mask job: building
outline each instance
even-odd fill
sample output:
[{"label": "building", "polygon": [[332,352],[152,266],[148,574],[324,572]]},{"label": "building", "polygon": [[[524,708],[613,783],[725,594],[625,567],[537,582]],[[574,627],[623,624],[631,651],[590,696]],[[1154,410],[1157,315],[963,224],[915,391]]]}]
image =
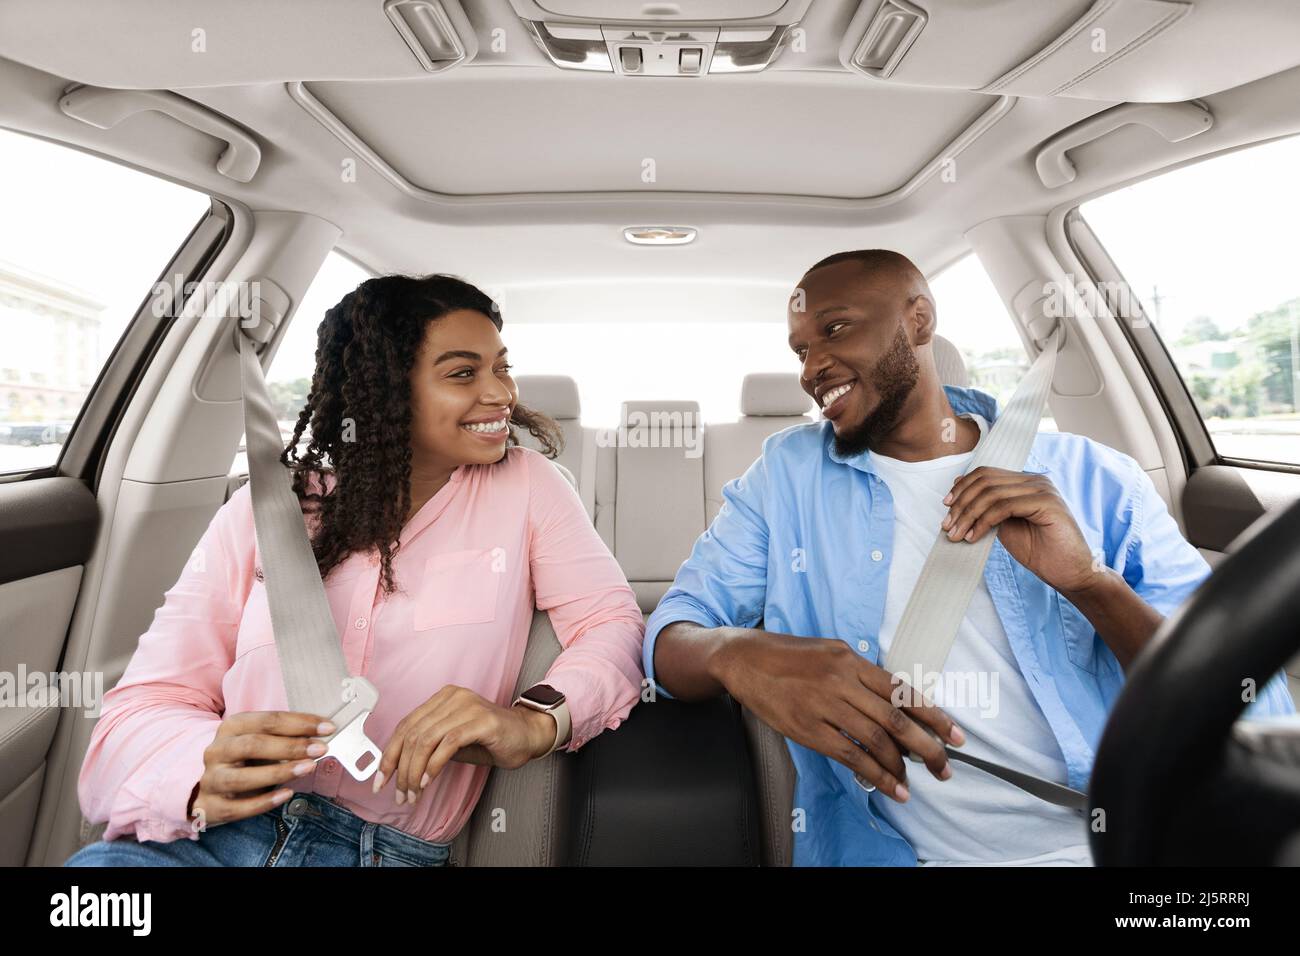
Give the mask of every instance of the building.
[{"label": "building", "polygon": [[106,305],[70,285],[29,271],[11,263],[0,261],[0,420],[11,422],[45,422],[68,421],[75,417],[102,364],[100,350],[101,315]]}]

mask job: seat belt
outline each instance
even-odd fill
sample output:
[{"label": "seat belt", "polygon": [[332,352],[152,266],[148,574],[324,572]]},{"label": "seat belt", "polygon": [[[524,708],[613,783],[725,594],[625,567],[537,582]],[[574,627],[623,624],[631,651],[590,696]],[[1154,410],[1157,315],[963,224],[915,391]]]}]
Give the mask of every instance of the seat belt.
[{"label": "seat belt", "polygon": [[[941,531],[930,551],[892,639],[884,669],[911,682],[914,676],[941,673],[975,590],[980,581],[997,533],[988,533],[976,542],[952,541]],[[1045,342],[1040,341],[1041,351],[1006,406],[975,451],[968,472],[983,466],[1022,472],[1041,419],[1050,389],[1064,327],[1058,322]],[[1047,802],[1085,813],[1088,800],[1083,792],[967,754],[945,745],[946,755],[1006,781]],[[908,754],[910,760],[921,762],[919,755]]]},{"label": "seat belt", "polygon": [[[254,299],[255,316],[236,321],[236,338],[239,351],[251,501],[274,635],[289,709],[328,717],[336,727],[334,734],[320,737],[328,749],[317,761],[334,756],[355,779],[365,781],[378,769],[383,752],[365,735],[364,722],[378,703],[378,689],[366,678],[349,674],[336,627],[288,471],[280,461],[283,445],[258,352],[271,337],[282,315],[264,299]],[[368,754],[373,756],[363,769],[358,763]]]}]

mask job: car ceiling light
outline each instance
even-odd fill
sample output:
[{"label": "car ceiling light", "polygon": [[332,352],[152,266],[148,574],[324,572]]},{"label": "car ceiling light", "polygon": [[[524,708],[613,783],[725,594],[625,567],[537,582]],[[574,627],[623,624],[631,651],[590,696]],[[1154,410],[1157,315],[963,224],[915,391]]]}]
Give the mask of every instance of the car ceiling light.
[{"label": "car ceiling light", "polygon": [[692,242],[699,232],[695,227],[677,226],[636,226],[624,228],[623,233],[626,240],[634,244],[662,246],[667,245],[682,245]]},{"label": "car ceiling light", "polygon": [[762,70],[772,63],[784,48],[797,24],[781,27],[750,29],[722,29],[713,56],[709,72],[721,73],[756,72]]},{"label": "car ceiling light", "polygon": [[603,33],[598,25],[566,24],[547,23],[538,21],[524,21],[534,40],[555,65],[567,69],[609,72],[615,71]]},{"label": "car ceiling light", "polygon": [[523,18],[524,24],[538,46],[555,65],[566,69],[593,70],[631,76],[702,76],[706,74],[756,72],[768,67],[786,46],[799,21],[783,24],[740,25],[653,23],[615,24],[560,22]]}]

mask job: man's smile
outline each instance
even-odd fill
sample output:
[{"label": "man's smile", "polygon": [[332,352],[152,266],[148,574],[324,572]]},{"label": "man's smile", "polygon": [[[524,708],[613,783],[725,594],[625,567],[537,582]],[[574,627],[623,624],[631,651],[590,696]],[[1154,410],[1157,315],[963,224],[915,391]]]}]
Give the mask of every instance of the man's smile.
[{"label": "man's smile", "polygon": [[834,421],[844,412],[855,392],[856,380],[850,381],[830,388],[822,392],[819,397],[819,402],[824,416],[828,419]]}]

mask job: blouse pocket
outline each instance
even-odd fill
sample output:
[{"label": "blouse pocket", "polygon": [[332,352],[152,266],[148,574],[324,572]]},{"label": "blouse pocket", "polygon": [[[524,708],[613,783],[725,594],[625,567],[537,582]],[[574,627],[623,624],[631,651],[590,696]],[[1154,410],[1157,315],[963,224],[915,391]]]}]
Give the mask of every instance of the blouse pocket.
[{"label": "blouse pocket", "polygon": [[414,630],[426,630],[439,627],[488,623],[495,620],[502,570],[497,566],[496,549],[484,550],[475,549],[433,555],[426,560],[423,581],[414,602],[413,623]]}]

